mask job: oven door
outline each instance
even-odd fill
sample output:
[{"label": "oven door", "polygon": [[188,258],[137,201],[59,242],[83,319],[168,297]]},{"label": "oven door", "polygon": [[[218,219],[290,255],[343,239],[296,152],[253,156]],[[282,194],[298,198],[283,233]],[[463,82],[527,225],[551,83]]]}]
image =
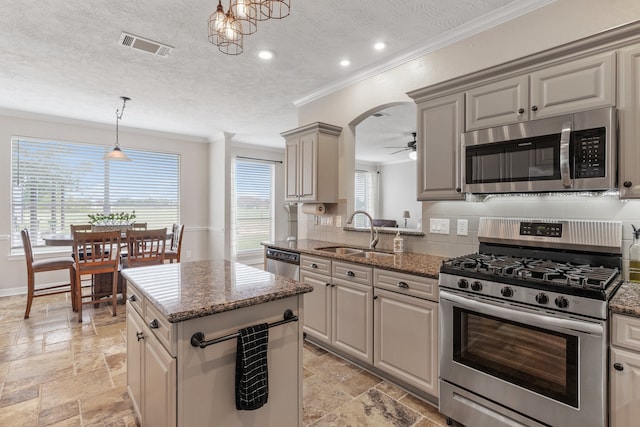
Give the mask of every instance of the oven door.
[{"label": "oven door", "polygon": [[[552,313],[477,296],[442,290],[440,294],[440,379],[495,403],[507,414],[514,412],[552,426],[606,426],[606,328],[604,322],[559,317]],[[448,402],[451,396],[441,395],[441,411],[456,420],[456,413],[447,413],[447,407],[455,407],[456,402]]]}]

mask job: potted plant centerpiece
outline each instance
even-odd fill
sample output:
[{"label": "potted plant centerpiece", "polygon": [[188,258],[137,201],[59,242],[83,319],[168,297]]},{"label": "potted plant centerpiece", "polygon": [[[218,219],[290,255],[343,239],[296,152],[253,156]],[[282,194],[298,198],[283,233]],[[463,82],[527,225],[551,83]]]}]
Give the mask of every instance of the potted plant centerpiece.
[{"label": "potted plant centerpiece", "polygon": [[89,222],[92,226],[92,231],[112,231],[119,230],[124,233],[128,229],[130,229],[136,217],[135,210],[130,213],[122,212],[118,213],[102,214],[104,213],[88,214]]}]

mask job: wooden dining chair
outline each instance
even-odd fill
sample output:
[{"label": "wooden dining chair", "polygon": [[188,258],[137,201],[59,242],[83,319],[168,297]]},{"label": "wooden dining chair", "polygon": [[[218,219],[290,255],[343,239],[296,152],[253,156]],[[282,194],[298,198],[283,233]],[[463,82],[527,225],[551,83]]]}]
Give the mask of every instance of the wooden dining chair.
[{"label": "wooden dining chair", "polygon": [[167,228],[162,229],[140,230],[127,230],[126,236],[127,248],[126,267],[135,267],[160,264],[164,263],[164,259],[166,246],[166,240]]},{"label": "wooden dining chair", "polygon": [[173,224],[172,237],[170,247],[165,253],[165,261],[167,260],[171,263],[175,261],[179,263],[181,254],[181,247],[183,235],[184,228],[184,224]]},{"label": "wooden dining chair", "polygon": [[[34,260],[33,252],[29,232],[27,229],[22,229],[21,234],[26,261],[28,278],[27,285],[27,303],[24,318],[28,319],[30,314],[33,298],[38,297],[69,292],[71,293],[72,305],[73,310],[76,311],[76,303],[74,281],[75,277],[73,268],[74,262],[73,258],[69,256],[63,257],[50,258],[39,260]],[[63,284],[43,286],[36,288],[35,283],[35,274],[45,272],[55,271],[58,270],[69,270],[69,283]]]},{"label": "wooden dining chair", "polygon": [[[118,230],[102,232],[74,232],[74,242],[73,246],[75,262],[75,287],[76,305],[78,313],[78,322],[82,322],[82,304],[96,304],[96,299],[111,295],[112,311],[114,317],[117,313],[117,288],[119,275],[121,234]],[[95,292],[94,287],[90,288],[91,292],[83,295],[83,291],[81,279],[83,275],[107,274],[111,272],[112,285],[108,292]],[[83,300],[89,298],[88,302]]]}]

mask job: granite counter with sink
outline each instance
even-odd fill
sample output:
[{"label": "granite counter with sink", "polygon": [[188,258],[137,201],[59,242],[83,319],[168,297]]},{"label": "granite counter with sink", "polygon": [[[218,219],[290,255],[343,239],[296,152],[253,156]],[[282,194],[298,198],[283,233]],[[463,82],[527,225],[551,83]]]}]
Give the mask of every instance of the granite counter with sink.
[{"label": "granite counter with sink", "polygon": [[[440,256],[408,252],[394,254],[388,251],[378,250],[373,251],[365,247],[317,240],[305,239],[296,241],[284,241],[262,242],[263,246],[334,259],[382,268],[388,270],[417,275],[437,279],[442,262],[449,258]],[[333,251],[329,248],[339,248]]]}]

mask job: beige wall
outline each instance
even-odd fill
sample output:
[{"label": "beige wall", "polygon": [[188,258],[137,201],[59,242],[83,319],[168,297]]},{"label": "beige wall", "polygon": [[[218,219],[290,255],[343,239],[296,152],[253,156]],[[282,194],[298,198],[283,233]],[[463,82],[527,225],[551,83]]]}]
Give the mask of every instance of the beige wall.
[{"label": "beige wall", "polygon": [[[363,115],[395,102],[408,101],[407,92],[435,84],[577,40],[640,19],[640,3],[636,0],[559,0],[542,8],[464,40],[460,41],[333,93],[299,106],[299,125],[320,121],[343,127],[339,165],[341,203],[328,209],[331,214],[344,216],[352,211],[354,140],[353,127]],[[453,256],[477,250],[477,219],[481,216],[508,216],[615,219],[624,221],[624,239],[631,239],[631,223],[640,224],[640,201],[621,202],[614,197],[527,197],[494,198],[484,202],[423,202],[423,229],[428,233],[423,238],[408,237],[406,244],[409,250],[447,256]],[[338,228],[315,225],[311,216],[300,218],[300,235],[343,243],[364,244],[368,241],[368,234],[359,232],[346,232]],[[428,234],[429,218],[450,218],[452,234],[444,236]],[[466,237],[455,235],[455,223],[458,218],[470,219],[470,235]],[[381,247],[390,249],[393,236],[385,235],[381,240]]]},{"label": "beige wall", "polygon": [[[21,136],[96,144],[111,146],[114,142],[114,127],[58,118],[20,115],[16,113],[3,112],[0,116],[0,143],[3,154],[0,158],[0,208],[3,212],[0,216],[0,269],[3,278],[0,282],[0,296],[26,292],[26,267],[23,255],[11,255],[9,237],[11,229],[10,207],[11,171],[11,136]],[[129,147],[181,154],[181,204],[180,219],[185,225],[182,257],[186,259],[186,253],[191,252],[191,259],[208,258],[209,204],[209,144],[197,139],[166,134],[138,131],[120,127],[119,138],[124,151]],[[65,280],[64,274],[38,275],[37,284]],[[69,252],[67,247],[65,254]]]}]

